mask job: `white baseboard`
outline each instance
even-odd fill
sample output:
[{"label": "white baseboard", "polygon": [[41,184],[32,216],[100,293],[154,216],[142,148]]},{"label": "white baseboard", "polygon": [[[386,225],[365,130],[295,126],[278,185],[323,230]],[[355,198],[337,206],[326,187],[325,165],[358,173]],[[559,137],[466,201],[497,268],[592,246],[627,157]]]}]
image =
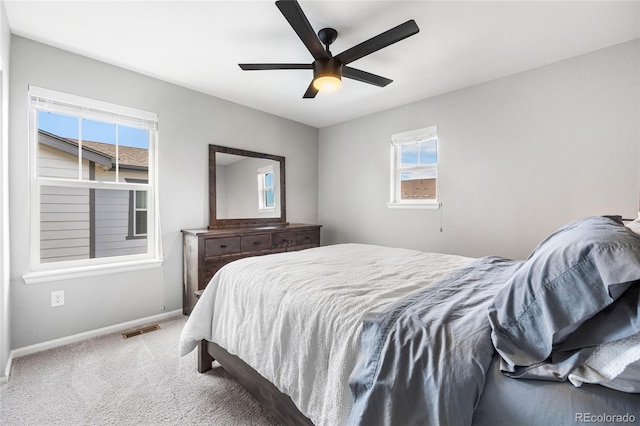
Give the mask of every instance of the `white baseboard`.
[{"label": "white baseboard", "polygon": [[134,328],[151,323],[162,321],[175,317],[183,315],[182,309],[135,320],[106,327],[77,334],[53,340],[28,346],[16,349],[11,352],[4,381],[8,380],[11,362],[12,359],[36,353],[85,340]]},{"label": "white baseboard", "polygon": [[3,376],[0,376],[0,384],[5,383],[8,381],[12,363],[13,357],[13,353],[12,351],[9,355],[6,366],[5,371]]}]

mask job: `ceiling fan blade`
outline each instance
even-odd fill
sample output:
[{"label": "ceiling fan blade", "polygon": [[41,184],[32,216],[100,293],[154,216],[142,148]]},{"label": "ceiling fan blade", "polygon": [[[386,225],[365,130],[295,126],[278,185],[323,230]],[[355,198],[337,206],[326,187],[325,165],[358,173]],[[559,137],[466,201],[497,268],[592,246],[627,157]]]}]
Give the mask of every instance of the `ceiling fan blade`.
[{"label": "ceiling fan blade", "polygon": [[259,63],[257,64],[238,64],[242,70],[280,70],[303,69],[312,69],[312,64],[289,64],[271,63],[267,64],[265,63]]},{"label": "ceiling fan blade", "polygon": [[400,41],[419,32],[419,28],[414,20],[410,20],[406,22],[363,42],[335,56],[342,64],[347,64],[383,48]]},{"label": "ceiling fan blade", "polygon": [[312,81],[309,86],[307,90],[303,96],[303,98],[315,98],[315,97],[318,92],[318,91],[313,85],[313,81]]},{"label": "ceiling fan blade", "polygon": [[374,74],[357,69],[347,66],[342,66],[342,76],[359,81],[370,84],[380,87],[384,87],[392,82],[393,80]]},{"label": "ceiling fan blade", "polygon": [[276,1],[276,5],[312,55],[314,59],[329,58],[329,56],[309,22],[297,1],[293,0],[281,0]]}]

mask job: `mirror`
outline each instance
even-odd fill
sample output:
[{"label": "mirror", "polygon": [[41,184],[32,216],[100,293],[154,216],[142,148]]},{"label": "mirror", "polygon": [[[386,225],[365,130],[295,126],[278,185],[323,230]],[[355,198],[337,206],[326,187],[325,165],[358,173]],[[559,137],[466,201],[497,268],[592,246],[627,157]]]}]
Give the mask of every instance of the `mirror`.
[{"label": "mirror", "polygon": [[209,183],[210,229],[226,228],[244,226],[269,226],[286,224],[285,185],[285,157],[209,144]]}]

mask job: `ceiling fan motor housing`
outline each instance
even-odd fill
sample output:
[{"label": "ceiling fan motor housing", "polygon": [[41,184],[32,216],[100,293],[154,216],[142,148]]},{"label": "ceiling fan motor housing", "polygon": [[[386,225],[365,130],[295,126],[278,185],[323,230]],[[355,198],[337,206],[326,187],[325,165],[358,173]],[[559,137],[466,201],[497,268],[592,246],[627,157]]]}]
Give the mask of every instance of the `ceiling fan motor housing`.
[{"label": "ceiling fan motor housing", "polygon": [[311,85],[315,90],[329,93],[335,91],[341,86],[342,72],[342,65],[340,61],[331,57],[329,58],[321,58],[316,60],[313,64],[314,76]]},{"label": "ceiling fan motor housing", "polygon": [[342,73],[342,65],[340,61],[332,57],[327,59],[325,58],[321,58],[314,61],[313,64],[314,79],[319,77],[328,76],[336,76],[341,79]]}]

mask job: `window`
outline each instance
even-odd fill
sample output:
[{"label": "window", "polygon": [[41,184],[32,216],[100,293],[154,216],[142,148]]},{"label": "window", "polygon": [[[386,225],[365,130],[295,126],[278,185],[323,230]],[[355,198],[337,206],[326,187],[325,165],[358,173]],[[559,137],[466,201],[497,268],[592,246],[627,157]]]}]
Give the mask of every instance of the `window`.
[{"label": "window", "polygon": [[147,236],[147,193],[143,191],[135,191],[135,201],[133,223],[134,221],[134,236]]},{"label": "window", "polygon": [[32,271],[55,271],[159,259],[160,253],[157,230],[156,166],[157,114],[30,86],[30,123],[31,259]]},{"label": "window", "polygon": [[260,211],[275,210],[275,198],[274,175],[274,169],[272,164],[258,169],[258,187],[259,191],[258,208]]},{"label": "window", "polygon": [[[128,234],[127,239],[146,238],[147,232],[147,196],[146,192],[134,190],[135,191],[129,191],[129,211]],[[141,183],[148,183],[148,180],[138,179],[126,178],[126,182]]]},{"label": "window", "polygon": [[426,128],[395,134],[391,138],[391,175],[390,200],[389,207],[438,208],[438,149],[437,126]]}]

